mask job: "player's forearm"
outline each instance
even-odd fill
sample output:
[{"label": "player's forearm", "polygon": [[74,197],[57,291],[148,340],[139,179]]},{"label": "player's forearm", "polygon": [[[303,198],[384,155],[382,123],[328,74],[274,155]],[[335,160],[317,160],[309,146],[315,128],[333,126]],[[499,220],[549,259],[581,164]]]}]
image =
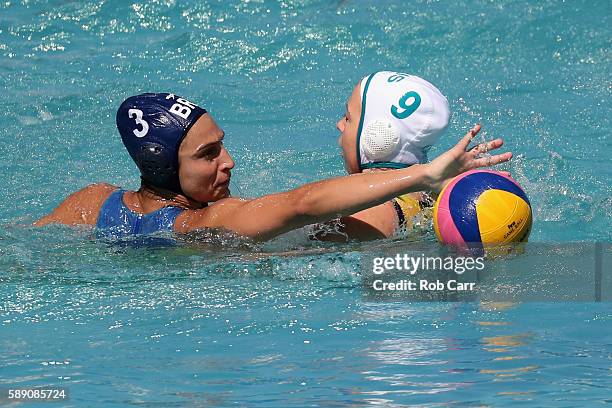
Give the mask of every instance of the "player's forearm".
[{"label": "player's forearm", "polygon": [[309,219],[309,223],[325,221],[339,215],[349,215],[382,203],[402,194],[428,189],[430,185],[426,164],[405,169],[382,172],[365,173],[331,179],[305,185],[293,191],[298,197],[296,211],[301,216]]},{"label": "player's forearm", "polygon": [[307,184],[291,191],[269,195],[245,202],[235,211],[229,212],[217,226],[260,240],[266,240],[290,230],[310,224],[328,221],[338,216],[347,215],[375,206],[404,193],[423,190],[429,186],[429,179],[424,166],[413,166],[407,169],[362,174],[340,177]]}]

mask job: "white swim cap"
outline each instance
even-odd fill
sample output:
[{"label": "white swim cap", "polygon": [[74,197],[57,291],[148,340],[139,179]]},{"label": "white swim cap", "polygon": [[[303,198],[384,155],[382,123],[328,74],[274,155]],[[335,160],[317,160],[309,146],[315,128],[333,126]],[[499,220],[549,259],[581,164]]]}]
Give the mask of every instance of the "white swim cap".
[{"label": "white swim cap", "polygon": [[361,169],[381,167],[400,168],[427,161],[426,152],[439,138],[445,131],[449,123],[450,113],[447,99],[435,86],[419,77],[397,72],[381,71],[362,78],[360,85],[362,108],[357,137],[357,156]]}]

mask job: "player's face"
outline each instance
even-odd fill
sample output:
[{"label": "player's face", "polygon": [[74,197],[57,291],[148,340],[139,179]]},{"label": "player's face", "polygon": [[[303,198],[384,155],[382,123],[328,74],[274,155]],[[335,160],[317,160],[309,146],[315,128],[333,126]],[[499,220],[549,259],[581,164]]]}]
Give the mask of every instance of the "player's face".
[{"label": "player's face", "polygon": [[224,133],[217,125],[209,114],[203,114],[189,131],[179,148],[179,178],[182,190],[190,198],[200,202],[211,202],[230,196],[229,186],[231,175],[231,169],[236,165],[223,144]]},{"label": "player's face", "polygon": [[347,172],[351,174],[360,172],[359,164],[357,161],[357,135],[361,112],[360,89],[359,83],[354,89],[346,104],[346,110],[344,116],[337,122],[336,126],[340,133],[338,143],[341,149]]}]

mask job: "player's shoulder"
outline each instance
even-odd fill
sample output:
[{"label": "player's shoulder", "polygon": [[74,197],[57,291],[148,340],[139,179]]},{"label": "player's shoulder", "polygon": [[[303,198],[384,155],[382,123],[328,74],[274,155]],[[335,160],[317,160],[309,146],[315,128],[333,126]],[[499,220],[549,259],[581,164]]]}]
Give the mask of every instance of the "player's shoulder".
[{"label": "player's shoulder", "polygon": [[198,229],[207,228],[224,228],[224,221],[242,206],[251,200],[232,197],[228,197],[211,203],[207,207],[200,209],[183,211],[177,218],[175,225],[175,231],[183,233]]},{"label": "player's shoulder", "polygon": [[89,212],[88,221],[87,223],[95,224],[100,209],[109,196],[118,189],[118,187],[107,183],[96,183],[87,186],[75,193],[73,199],[73,205],[77,210],[81,212],[85,210]]},{"label": "player's shoulder", "polygon": [[113,192],[119,188],[108,183],[94,183],[96,184],[91,184],[72,194],[70,197],[74,197],[76,199],[85,199],[97,201],[101,200],[102,202]]},{"label": "player's shoulder", "polygon": [[74,225],[79,224],[93,225],[96,223],[99,211],[103,204],[112,192],[119,188],[107,183],[95,183],[87,186],[73,193],[69,196],[54,210],[46,216],[35,222],[35,225],[45,225],[51,223],[57,223]]},{"label": "player's shoulder", "polygon": [[86,210],[96,212],[101,208],[103,204],[112,192],[116,191],[119,187],[106,183],[96,183],[87,186],[70,195],[62,204],[80,210]]}]

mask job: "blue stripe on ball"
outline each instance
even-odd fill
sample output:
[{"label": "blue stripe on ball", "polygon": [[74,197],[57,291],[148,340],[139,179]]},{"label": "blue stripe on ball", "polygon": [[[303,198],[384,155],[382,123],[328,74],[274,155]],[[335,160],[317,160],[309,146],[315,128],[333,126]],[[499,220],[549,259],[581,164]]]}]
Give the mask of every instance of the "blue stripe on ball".
[{"label": "blue stripe on ball", "polygon": [[449,206],[450,214],[454,223],[465,242],[482,243],[478,222],[475,203],[479,196],[485,191],[491,189],[496,189],[510,192],[520,197],[530,205],[529,201],[522,189],[511,181],[504,177],[496,174],[485,172],[477,172],[464,177],[455,184],[449,196]]}]

